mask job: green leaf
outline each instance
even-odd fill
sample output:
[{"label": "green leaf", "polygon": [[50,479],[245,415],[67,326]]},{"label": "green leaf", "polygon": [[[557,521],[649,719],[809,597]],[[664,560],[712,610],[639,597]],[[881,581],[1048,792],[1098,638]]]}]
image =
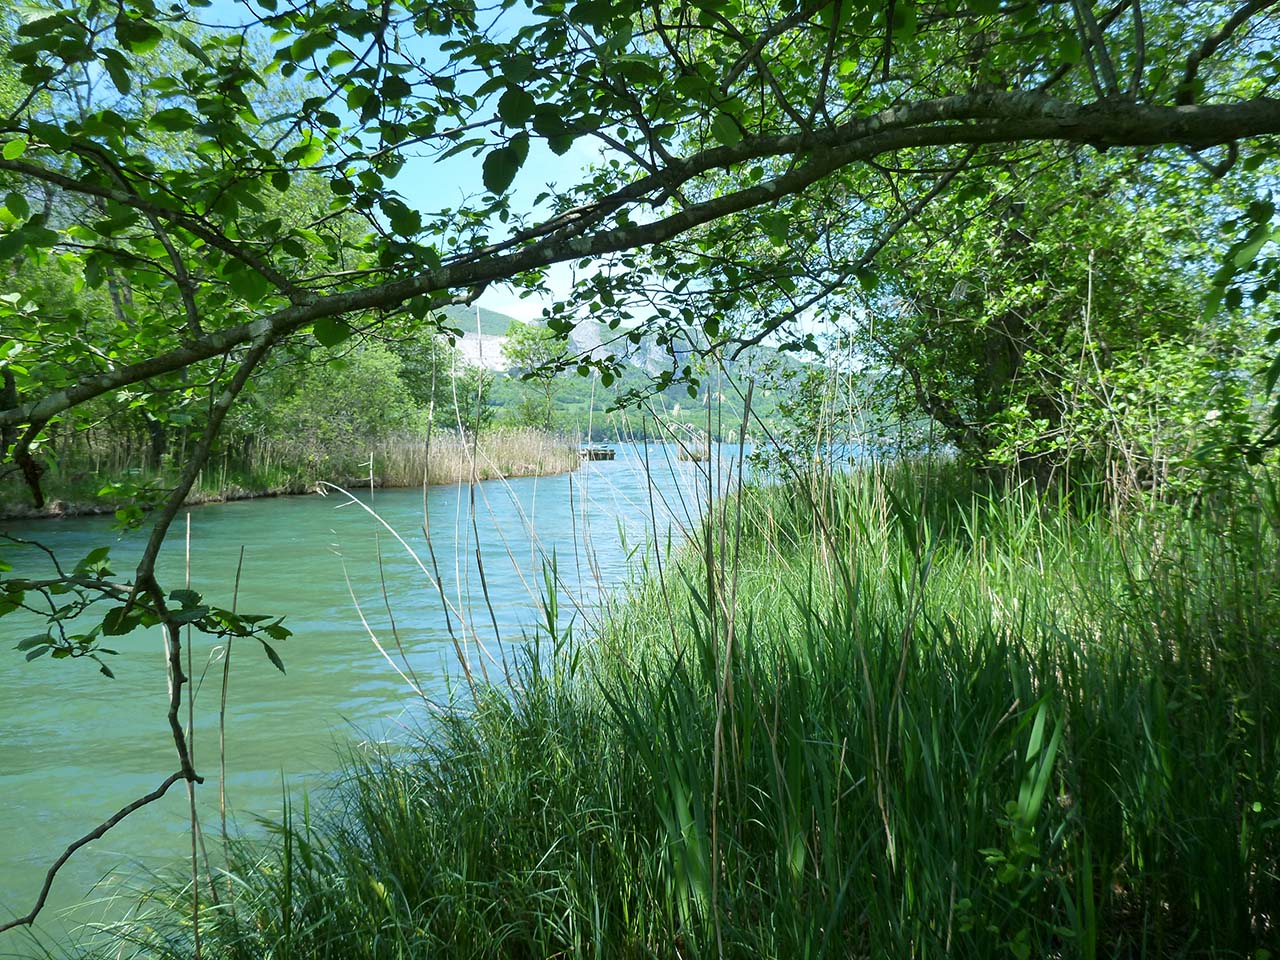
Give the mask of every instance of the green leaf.
[{"label": "green leaf", "polygon": [[224,268],[223,275],[230,289],[241,299],[251,302],[257,302],[270,291],[270,283],[256,271],[237,261],[231,261]]},{"label": "green leaf", "polygon": [[20,37],[40,37],[52,32],[58,31],[66,22],[66,15],[62,13],[48,16],[36,18],[21,24],[16,31]]},{"label": "green leaf", "polygon": [[149,53],[156,47],[163,36],[162,31],[155,25],[144,20],[122,16],[117,19],[115,26],[116,37],[119,42],[133,52],[141,54]]},{"label": "green leaf", "polygon": [[284,163],[296,164],[302,167],[312,167],[323,158],[325,149],[323,141],[319,138],[308,132],[304,137],[303,141],[289,150],[284,157]]},{"label": "green leaf", "polygon": [[180,108],[169,108],[158,112],[149,119],[148,124],[149,129],[167,132],[180,132],[192,129],[197,125],[197,119],[187,110]]},{"label": "green leaf", "polygon": [[400,200],[393,198],[382,200],[381,207],[388,220],[392,230],[397,234],[404,237],[412,237],[422,230],[422,221],[419,212],[410,208]]},{"label": "green leaf", "polygon": [[103,633],[108,636],[121,636],[127,634],[138,627],[141,621],[136,611],[130,611],[124,606],[119,606],[108,611],[102,620]]},{"label": "green leaf", "polygon": [[1280,376],[1280,355],[1277,355],[1272,361],[1267,371],[1265,379],[1265,393],[1269,394],[1273,391]]},{"label": "green leaf", "polygon": [[188,589],[177,589],[170,592],[168,599],[178,603],[185,608],[192,607],[200,604],[202,598],[198,592]]},{"label": "green leaf", "polygon": [[279,621],[266,625],[263,629],[265,633],[273,639],[281,641],[288,639],[292,635],[292,631],[282,625]]},{"label": "green leaf", "polygon": [[726,113],[720,113],[712,120],[711,131],[716,139],[726,146],[732,146],[742,140],[742,133],[734,119]]},{"label": "green leaf", "polygon": [[510,86],[498,101],[498,115],[508,127],[522,127],[534,114],[536,103],[533,97],[523,89],[515,86]]},{"label": "green leaf", "polygon": [[48,634],[40,634],[27,637],[20,641],[15,645],[14,649],[20,651],[29,650],[39,645],[46,645],[51,642]]},{"label": "green leaf", "polygon": [[1244,268],[1251,264],[1264,244],[1271,239],[1272,234],[1267,223],[1258,223],[1248,234],[1243,244],[1235,253],[1232,258],[1232,264],[1238,268]]},{"label": "green leaf", "polygon": [[503,194],[511,185],[522,164],[522,160],[514,148],[509,145],[491,151],[484,159],[482,170],[483,183],[486,189],[497,196]]},{"label": "green leaf", "polygon": [[784,213],[774,211],[766,214],[761,217],[760,223],[767,237],[777,246],[785,245],[791,236],[791,229],[789,219]]},{"label": "green leaf", "polygon": [[171,615],[172,622],[179,624],[189,624],[197,622],[209,614],[210,610],[207,606],[202,606],[184,607]]},{"label": "green leaf", "polygon": [[350,337],[355,332],[344,319],[331,317],[317,320],[314,325],[314,334],[317,340],[322,346],[331,347],[338,345]]},{"label": "green leaf", "polygon": [[81,562],[84,567],[95,566],[101,563],[109,558],[110,548],[103,546],[95,548],[89,552]]},{"label": "green leaf", "polygon": [[542,104],[535,108],[532,118],[532,128],[538,135],[548,138],[564,135],[568,129],[560,107],[548,104]]},{"label": "green leaf", "polygon": [[917,28],[917,12],[916,5],[908,0],[898,0],[894,6],[893,23],[893,33],[895,37],[902,39],[909,39],[914,36]]},{"label": "green leaf", "polygon": [[280,51],[277,55],[277,59],[291,59],[296,62],[308,59],[320,50],[333,45],[333,36],[326,31],[318,31],[298,38],[288,47]]},{"label": "green leaf", "polygon": [[20,254],[25,247],[25,237],[22,230],[16,230],[0,237],[0,261],[8,260]]},{"label": "green leaf", "polygon": [[1079,61],[1083,54],[1083,46],[1080,38],[1075,32],[1067,31],[1062,36],[1059,51],[1060,59],[1063,64],[1073,65]]},{"label": "green leaf", "polygon": [[412,86],[401,77],[393,75],[385,78],[380,89],[381,98],[385,102],[392,102],[400,100],[412,94]]},{"label": "green leaf", "polygon": [[76,564],[75,573],[80,574],[105,575],[109,574],[107,567],[110,552],[108,547],[99,547],[94,549]]},{"label": "green leaf", "polygon": [[7,142],[3,148],[2,153],[4,160],[14,160],[22,156],[25,152],[29,143],[25,137],[18,137]]},{"label": "green leaf", "polygon": [[270,661],[282,674],[286,673],[285,668],[281,659],[278,654],[271,645],[264,641],[260,640],[265,653]]},{"label": "green leaf", "polygon": [[123,95],[128,95],[131,89],[130,68],[128,62],[118,50],[108,49],[102,52],[100,56],[104,67],[118,92]]},{"label": "green leaf", "polygon": [[23,194],[15,191],[8,194],[5,201],[5,206],[17,219],[24,220],[29,216],[30,211],[28,202]]},{"label": "green leaf", "polygon": [[575,141],[576,137],[570,134],[566,134],[549,137],[547,141],[549,149],[557,156],[562,156],[567,153]]},{"label": "green leaf", "polygon": [[1269,221],[1275,213],[1275,205],[1273,202],[1261,200],[1255,200],[1248,205],[1247,214],[1249,218],[1257,223],[1263,223]]}]

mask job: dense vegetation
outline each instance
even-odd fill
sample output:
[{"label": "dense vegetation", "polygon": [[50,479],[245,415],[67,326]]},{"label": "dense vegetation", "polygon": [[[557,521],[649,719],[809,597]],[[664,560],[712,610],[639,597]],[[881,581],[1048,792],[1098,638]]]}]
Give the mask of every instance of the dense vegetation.
[{"label": "dense vegetation", "polygon": [[[575,635],[549,606],[544,631],[530,642],[514,688],[481,688],[475,707],[443,716],[415,745],[358,755],[325,807],[293,813],[266,842],[238,843],[208,890],[232,897],[202,915],[205,957],[883,956],[912,957],[1263,957],[1276,940],[1280,894],[1280,657],[1273,626],[1279,613],[1280,499],[1267,477],[1226,504],[1120,513],[1088,496],[1043,498],[1030,488],[977,487],[946,465],[804,478],[780,488],[750,489],[660,578],[650,569],[597,638]],[[143,956],[190,956],[189,892],[180,887],[115,933]]]},{"label": "dense vegetation", "polygon": [[[35,507],[97,473],[125,523],[152,522],[137,569],[119,577],[104,546],[31,580],[0,561],[0,615],[38,612],[45,627],[18,644],[27,658],[96,659],[108,638],[145,627],[163,630],[175,769],[116,818],[201,781],[182,721],[191,630],[222,640],[288,636],[280,620],[160,584],[155,561],[181,505],[208,490],[363,476],[371,451],[391,482],[431,479],[426,436],[470,479],[481,438],[505,425],[611,435],[749,436],[783,488],[752,490],[710,512],[693,544],[639,584],[599,637],[570,636],[553,612],[511,689],[490,688],[427,732],[418,755],[358,758],[342,811],[281,825],[275,843],[230,850],[232,893],[199,916],[207,955],[760,955],[1267,956],[1277,924],[1276,579],[1280,249],[1274,186],[1280,151],[1280,77],[1274,0],[1174,3],[1131,0],[703,0],[681,3],[430,0],[189,2],[45,0],[0,6],[0,480]],[[509,329],[506,380],[460,364],[451,333],[495,285],[540,299],[542,322]],[[201,953],[178,894],[153,920],[120,931],[147,953]],[[951,463],[889,475],[816,470],[886,446]],[[44,895],[0,931],[37,919]],[[502,473],[530,459],[491,452]]]}]

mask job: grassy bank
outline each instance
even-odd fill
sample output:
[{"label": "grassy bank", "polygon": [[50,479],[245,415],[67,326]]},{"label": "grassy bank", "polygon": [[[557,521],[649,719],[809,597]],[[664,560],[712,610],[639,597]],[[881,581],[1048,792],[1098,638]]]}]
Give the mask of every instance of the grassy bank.
[{"label": "grassy bank", "polygon": [[[457,434],[437,431],[430,437],[389,437],[356,447],[317,447],[278,439],[244,444],[241,450],[214,457],[200,475],[187,502],[193,504],[312,492],[321,480],[352,486],[410,487],[492,479],[550,475],[575,470],[579,463],[577,446],[565,437],[530,428],[487,430],[476,443]],[[144,501],[156,502],[175,482],[182,463],[169,461],[158,466],[139,465],[136,457],[118,449],[78,450],[63,463],[50,463],[43,482],[47,502],[41,510],[31,507],[30,494],[15,475],[0,481],[0,518],[31,518],[114,512],[140,490]]]},{"label": "grassy bank", "polygon": [[[237,844],[200,917],[205,958],[516,957],[1268,957],[1280,938],[1280,550],[1280,502],[1261,488],[1221,506],[1125,513],[1011,491],[992,497],[957,482],[901,470],[748,493],[725,509],[678,564],[649,571],[598,638],[575,637],[549,609],[545,634],[530,644],[515,690],[483,690],[475,709],[442,717],[413,748],[353,758],[332,810],[295,813],[264,842]],[[188,890],[162,892],[118,936],[145,957],[192,956]]]}]

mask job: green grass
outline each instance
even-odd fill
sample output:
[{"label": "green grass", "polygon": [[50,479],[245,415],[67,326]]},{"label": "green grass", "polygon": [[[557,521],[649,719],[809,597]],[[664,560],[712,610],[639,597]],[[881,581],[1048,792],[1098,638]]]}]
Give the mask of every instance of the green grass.
[{"label": "green grass", "polygon": [[[200,917],[205,958],[503,957],[1267,957],[1280,940],[1280,569],[1275,496],[1239,495],[1232,504],[1118,514],[1024,491],[975,491],[957,480],[904,469],[753,491],[726,505],[679,561],[640,580],[599,637],[574,636],[550,606],[543,635],[531,641],[514,689],[484,689],[473,707],[444,716],[411,747],[352,757],[332,809],[291,813],[266,841],[236,843],[218,885],[224,900]],[[120,931],[122,955],[191,956],[189,894],[175,886]]]}]

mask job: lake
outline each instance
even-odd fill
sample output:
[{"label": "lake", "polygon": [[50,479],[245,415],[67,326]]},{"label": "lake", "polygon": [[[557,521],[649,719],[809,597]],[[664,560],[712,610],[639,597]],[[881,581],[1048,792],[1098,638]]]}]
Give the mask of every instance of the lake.
[{"label": "lake", "polygon": [[[437,702],[465,692],[454,639],[472,638],[465,651],[474,672],[501,679],[502,661],[538,624],[546,572],[554,561],[562,619],[585,631],[638,567],[637,551],[689,529],[707,492],[703,467],[676,461],[673,447],[651,446],[647,473],[643,447],[622,446],[617,460],[588,463],[574,474],[418,490],[394,490],[253,500],[191,508],[176,521],[160,563],[161,584],[171,590],[185,584],[186,518],[190,517],[190,585],[217,606],[230,606],[241,547],[244,557],[237,603],[239,612],[283,614],[295,635],[277,646],[287,673],[277,672],[254,640],[232,646],[227,725],[227,796],[233,819],[242,829],[281,812],[284,795],[324,784],[340,748],[372,738],[397,738],[419,729],[430,711],[369,637],[371,632],[398,664],[397,635],[406,660],[400,670]],[[160,631],[143,629],[113,640],[112,681],[89,660],[26,660],[12,646],[34,629],[15,614],[0,620],[0,918],[28,911],[49,864],[67,844],[178,769],[166,721],[166,679]],[[121,914],[127,903],[119,895],[146,885],[146,872],[178,867],[189,850],[187,795],[180,785],[75,855],[60,873],[39,927],[54,935]],[[205,836],[218,835],[218,720],[223,650],[197,634],[193,643],[196,702],[195,764],[207,781],[196,790]],[[2,524],[6,533],[43,541],[69,566],[95,546],[112,543],[113,569],[125,580],[140,552],[146,529],[120,536],[108,517]],[[6,550],[19,575],[41,575],[49,569],[34,549]],[[726,488],[737,449],[718,450],[715,487]],[[445,598],[422,568],[434,569],[423,528],[424,509]],[[0,956],[20,947],[21,933],[0,934]],[[484,603],[476,538],[490,601]]]}]

